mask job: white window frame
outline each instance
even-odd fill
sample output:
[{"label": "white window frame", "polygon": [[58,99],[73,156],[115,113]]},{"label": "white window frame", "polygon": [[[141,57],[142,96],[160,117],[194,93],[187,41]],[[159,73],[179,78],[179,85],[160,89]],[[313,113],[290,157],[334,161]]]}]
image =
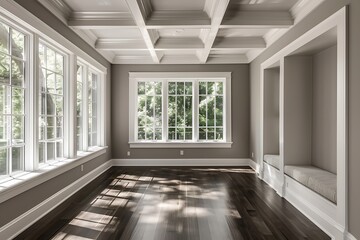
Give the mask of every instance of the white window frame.
[{"label": "white window frame", "polygon": [[[130,148],[231,148],[232,143],[231,116],[231,72],[129,72],[129,144]],[[198,81],[224,81],[224,110],[223,114],[225,119],[224,124],[224,139],[220,141],[198,141]],[[163,127],[163,141],[137,141],[137,83],[140,81],[152,81],[162,81],[163,99],[162,107],[163,111],[162,121]],[[166,140],[168,131],[167,112],[168,97],[167,93],[168,81],[175,81],[173,80],[186,81],[191,80],[196,84],[193,84],[193,140],[180,140],[170,141]]]},{"label": "white window frame", "polygon": [[[24,170],[16,174],[0,176],[0,203],[5,201],[60,174],[61,174],[104,154],[107,152],[106,139],[106,126],[107,120],[105,107],[106,99],[105,93],[107,86],[106,80],[107,68],[42,21],[23,8],[14,1],[3,1],[0,7],[0,20],[6,24],[26,35],[25,70],[26,72],[25,81],[25,153],[26,151]],[[64,156],[63,160],[55,161],[50,164],[38,164],[38,153],[39,141],[38,137],[39,115],[39,90],[38,86],[39,75],[38,46],[40,41],[51,46],[65,55],[64,62],[64,102],[63,115],[64,133],[63,138]],[[78,58],[88,63],[99,73],[99,117],[99,145],[77,155],[76,150],[76,88],[76,66]]]}]

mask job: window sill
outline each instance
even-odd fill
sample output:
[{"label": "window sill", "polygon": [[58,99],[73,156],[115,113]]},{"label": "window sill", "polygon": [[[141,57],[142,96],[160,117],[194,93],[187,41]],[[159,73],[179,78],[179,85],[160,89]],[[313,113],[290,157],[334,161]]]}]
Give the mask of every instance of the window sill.
[{"label": "window sill", "polygon": [[1,203],[26,191],[51,179],[66,172],[83,164],[93,159],[102,155],[107,152],[107,147],[97,147],[88,152],[83,152],[79,153],[77,158],[73,159],[63,159],[65,160],[51,162],[51,163],[42,165],[38,170],[30,172],[23,172],[7,178],[2,180],[0,183],[0,203]]},{"label": "window sill", "polygon": [[231,148],[232,142],[129,142],[130,148]]}]

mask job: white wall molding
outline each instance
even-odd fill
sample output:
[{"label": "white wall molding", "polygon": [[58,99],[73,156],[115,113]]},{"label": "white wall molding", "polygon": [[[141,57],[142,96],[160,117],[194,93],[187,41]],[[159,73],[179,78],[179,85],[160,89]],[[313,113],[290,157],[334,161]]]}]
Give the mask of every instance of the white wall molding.
[{"label": "white wall molding", "polygon": [[223,159],[215,158],[191,158],[193,159],[185,158],[179,159],[112,159],[112,165],[115,166],[248,166],[252,167],[254,165],[250,163],[251,160],[247,158],[221,158]]},{"label": "white wall molding", "polygon": [[0,233],[1,239],[11,239],[15,237],[23,231],[39,220],[62,203],[77,192],[84,187],[90,182],[105,172],[112,167],[111,161],[107,161],[107,162],[80,178],[76,181],[61,190],[26,212],[5,225],[0,228]]}]

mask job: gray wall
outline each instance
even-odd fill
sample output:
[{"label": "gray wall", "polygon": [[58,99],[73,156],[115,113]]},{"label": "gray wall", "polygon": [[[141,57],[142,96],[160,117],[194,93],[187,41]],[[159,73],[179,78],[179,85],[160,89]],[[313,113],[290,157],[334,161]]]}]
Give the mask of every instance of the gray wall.
[{"label": "gray wall", "polygon": [[[249,65],[113,65],[112,70],[112,128],[113,158],[117,159],[122,158],[136,158],[140,159],[163,158],[180,158],[179,149],[129,149],[128,141],[129,139],[128,131],[129,107],[129,72],[163,72],[167,71],[172,72],[214,72],[218,71],[227,72],[232,72],[232,139],[233,143],[231,149],[184,149],[185,153],[183,158],[249,158],[249,121],[250,105],[249,100],[250,96],[249,89]],[[127,151],[131,151],[131,157],[126,156]]]},{"label": "gray wall", "polygon": [[360,166],[360,149],[359,145],[360,141],[360,109],[359,105],[360,99],[360,82],[359,78],[360,74],[360,46],[359,48],[360,36],[359,26],[360,20],[360,1],[356,0],[346,0],[342,1],[336,0],[327,0],[316,9],[297,25],[291,29],[275,43],[266,50],[250,64],[250,74],[251,78],[250,82],[251,88],[251,120],[250,143],[250,152],[254,152],[255,156],[254,160],[259,161],[260,135],[259,127],[260,125],[260,104],[259,99],[260,87],[260,64],[267,59],[310,29],[347,4],[349,4],[349,15],[348,24],[349,28],[348,43],[349,53],[348,62],[349,66],[348,71],[349,95],[349,172],[348,176],[349,182],[349,230],[356,238],[360,239],[360,230],[359,226],[360,218],[360,189],[358,185],[360,181],[360,176],[359,172]]},{"label": "gray wall", "polygon": [[280,68],[279,67],[275,68],[267,69],[264,72],[264,154],[272,154],[279,155],[279,94],[280,72]]},{"label": "gray wall", "polygon": [[292,56],[290,57],[286,57],[284,61],[284,161],[285,165],[307,165],[311,164],[311,139],[312,135],[311,131],[312,125],[312,56]]},{"label": "gray wall", "polygon": [[[0,227],[27,211],[55,193],[72,183],[84,175],[106,162],[111,158],[111,148],[109,148],[106,154],[103,155],[84,164],[84,170],[82,173],[79,168],[72,169],[50,180],[27,191],[0,204],[0,211],[1,215],[0,220]],[[106,101],[107,111],[107,127],[106,131],[107,143],[111,147],[110,128],[110,82],[111,64],[107,61],[72,31],[54,16],[50,13],[36,0],[15,0],[17,2],[64,36],[99,62],[108,68],[107,83],[107,97]]]},{"label": "gray wall", "polygon": [[337,93],[336,89],[337,83],[337,60],[336,62],[337,49],[335,45],[313,56],[313,101],[312,108],[313,106],[312,119],[312,165],[316,166],[331,172],[335,173],[337,172],[336,159],[336,136],[337,123],[336,119]]}]

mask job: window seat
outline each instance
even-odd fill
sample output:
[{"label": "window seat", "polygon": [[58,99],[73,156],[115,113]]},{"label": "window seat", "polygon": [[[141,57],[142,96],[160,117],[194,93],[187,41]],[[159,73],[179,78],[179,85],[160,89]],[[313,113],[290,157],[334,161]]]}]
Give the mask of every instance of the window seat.
[{"label": "window seat", "polygon": [[265,162],[279,170],[280,168],[280,155],[264,155],[264,160]]},{"label": "window seat", "polygon": [[336,203],[337,199],[337,188],[336,190],[337,182],[337,175],[327,171],[310,165],[287,165],[284,170],[285,174],[299,182],[314,191],[332,202]]}]

